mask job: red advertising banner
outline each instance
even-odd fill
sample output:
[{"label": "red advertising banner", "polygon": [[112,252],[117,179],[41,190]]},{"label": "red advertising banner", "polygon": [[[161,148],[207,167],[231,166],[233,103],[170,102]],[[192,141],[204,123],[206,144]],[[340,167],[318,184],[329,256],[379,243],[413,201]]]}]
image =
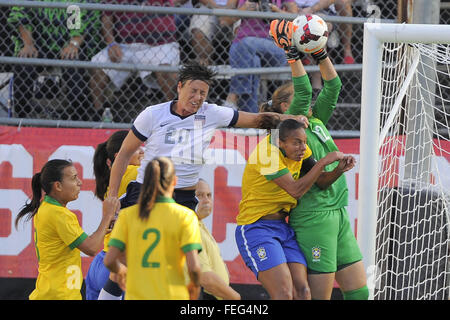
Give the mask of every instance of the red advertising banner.
[{"label": "red advertising banner", "polygon": [[[37,260],[34,246],[32,221],[21,221],[17,229],[13,223],[19,210],[31,196],[31,179],[34,173],[38,172],[48,160],[56,158],[71,159],[77,168],[79,176],[84,183],[78,199],[68,204],[68,208],[76,213],[83,229],[89,234],[95,231],[101,219],[101,202],[95,197],[93,192],[95,184],[92,164],[92,160],[96,145],[106,140],[116,130],[100,129],[77,129],[14,127],[0,126],[0,277],[33,278],[37,276]],[[258,141],[258,131],[226,130],[217,130],[205,157],[206,161],[200,176],[207,181],[213,190],[214,204],[213,213],[203,221],[218,243],[229,270],[231,283],[252,284],[258,283],[253,274],[244,264],[236,246],[234,233],[236,226],[236,217],[241,196],[241,179],[247,157]],[[349,211],[352,228],[356,228],[357,202],[357,173],[359,169],[359,139],[335,139],[336,143],[342,152],[354,155],[358,164],[346,174],[349,191]],[[86,276],[92,258],[82,255],[82,275]]]}]

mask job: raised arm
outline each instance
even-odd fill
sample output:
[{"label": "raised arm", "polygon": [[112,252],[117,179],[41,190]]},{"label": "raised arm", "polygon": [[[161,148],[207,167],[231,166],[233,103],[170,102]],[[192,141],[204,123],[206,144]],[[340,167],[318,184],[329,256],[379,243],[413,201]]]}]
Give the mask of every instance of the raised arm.
[{"label": "raised arm", "polygon": [[111,169],[109,185],[108,197],[117,197],[120,184],[122,178],[125,172],[130,160],[133,155],[138,149],[142,145],[142,141],[130,130],[128,134],[122,144],[121,148],[114,161]]},{"label": "raised arm", "polygon": [[292,22],[284,20],[274,19],[276,20],[271,21],[270,28],[270,35],[275,44],[276,45],[285,51],[287,61],[291,69],[292,79],[294,90],[294,95],[289,108],[286,112],[286,114],[307,116],[309,112],[312,95],[312,88],[307,74],[301,61],[301,54],[294,45],[292,45],[291,41],[293,30]]},{"label": "raised arm", "polygon": [[308,116],[310,108],[312,97],[312,86],[300,60],[299,60],[294,63],[290,64],[292,72],[292,80],[294,88],[294,95],[288,110],[287,109],[286,114],[297,115],[301,115]]},{"label": "raised arm", "polygon": [[312,109],[313,116],[319,119],[326,125],[334,110],[336,106],[342,85],[342,83],[330,59],[327,57],[318,63],[319,67],[323,80],[324,84],[323,88],[319,94],[317,98],[316,102]]}]

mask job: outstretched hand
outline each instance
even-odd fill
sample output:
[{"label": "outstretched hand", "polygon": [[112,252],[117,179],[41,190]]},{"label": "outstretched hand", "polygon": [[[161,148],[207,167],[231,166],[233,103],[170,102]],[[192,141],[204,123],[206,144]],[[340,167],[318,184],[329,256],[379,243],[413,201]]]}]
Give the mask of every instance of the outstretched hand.
[{"label": "outstretched hand", "polygon": [[276,19],[271,21],[269,34],[277,46],[285,50],[289,50],[290,45],[291,47],[291,42],[293,30],[293,26],[291,21],[287,21],[283,19],[279,20],[280,19]]},{"label": "outstretched hand", "polygon": [[296,120],[300,122],[304,123],[304,124],[306,128],[309,126],[309,121],[307,117],[303,115],[298,115],[297,117],[296,115]]},{"label": "outstretched hand", "polygon": [[283,19],[281,20],[276,19],[271,21],[269,34],[272,39],[276,45],[284,50],[286,55],[287,61],[289,64],[293,63],[301,58],[301,54],[296,47],[292,43],[292,36],[294,31],[293,28],[293,24],[291,21],[287,21]]}]

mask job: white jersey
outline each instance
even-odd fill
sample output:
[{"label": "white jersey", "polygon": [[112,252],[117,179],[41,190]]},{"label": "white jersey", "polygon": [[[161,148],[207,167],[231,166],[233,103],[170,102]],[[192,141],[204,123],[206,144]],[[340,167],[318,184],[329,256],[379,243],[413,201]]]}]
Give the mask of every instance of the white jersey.
[{"label": "white jersey", "polygon": [[203,153],[208,147],[215,132],[216,128],[232,126],[237,122],[238,116],[238,112],[232,109],[205,102],[203,104],[196,113],[186,117],[179,116],[171,110],[171,106],[174,102],[171,101],[156,105],[149,106],[138,115],[132,126],[132,130],[136,136],[145,143],[144,152],[144,158],[138,171],[137,182],[143,183],[146,165],[156,156],[164,156],[169,158],[173,161],[178,179],[176,188],[181,188],[194,186],[198,180],[199,173],[204,162],[203,157]]}]

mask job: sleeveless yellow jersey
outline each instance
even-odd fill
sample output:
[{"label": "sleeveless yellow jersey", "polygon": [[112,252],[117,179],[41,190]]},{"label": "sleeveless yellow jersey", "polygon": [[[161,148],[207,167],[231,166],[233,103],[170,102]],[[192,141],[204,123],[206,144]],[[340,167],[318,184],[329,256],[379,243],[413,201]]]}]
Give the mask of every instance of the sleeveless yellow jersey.
[{"label": "sleeveless yellow jersey", "polygon": [[126,252],[127,272],[125,300],[188,300],[189,296],[183,270],[185,263],[185,253],[194,250],[202,250],[200,231],[196,214],[191,209],[177,204],[172,198],[158,197],[147,221],[139,218],[138,205],[131,206],[122,210],[112,232],[109,245]]},{"label": "sleeveless yellow jersey", "polygon": [[[132,165],[128,165],[126,170],[121,180],[121,181],[118,192],[118,196],[119,198],[125,194],[127,189],[128,184],[133,181],[136,180],[137,175],[139,166]],[[108,250],[108,245],[111,233],[109,233],[105,235],[104,240],[104,247],[103,251],[107,252]],[[108,194],[109,187],[108,187],[106,195]]]},{"label": "sleeveless yellow jersey", "polygon": [[297,161],[287,158],[279,148],[271,143],[271,136],[269,135],[261,140],[250,155],[243,173],[242,184],[242,199],[239,205],[239,213],[237,217],[237,224],[242,225],[251,224],[266,215],[283,211],[288,212],[297,205],[297,200],[291,196],[284,190],[272,181],[277,178],[289,173],[296,181],[300,176],[300,171],[302,166],[303,160],[311,156],[312,153],[308,145],[304,156],[301,161]]},{"label": "sleeveless yellow jersey", "polygon": [[33,219],[35,231],[35,244],[39,267],[36,287],[29,297],[32,300],[81,300],[82,297],[80,291],[83,279],[80,252],[77,248],[88,236],[82,229],[75,214],[65,207],[60,204],[54,199],[47,195],[44,199]]}]

